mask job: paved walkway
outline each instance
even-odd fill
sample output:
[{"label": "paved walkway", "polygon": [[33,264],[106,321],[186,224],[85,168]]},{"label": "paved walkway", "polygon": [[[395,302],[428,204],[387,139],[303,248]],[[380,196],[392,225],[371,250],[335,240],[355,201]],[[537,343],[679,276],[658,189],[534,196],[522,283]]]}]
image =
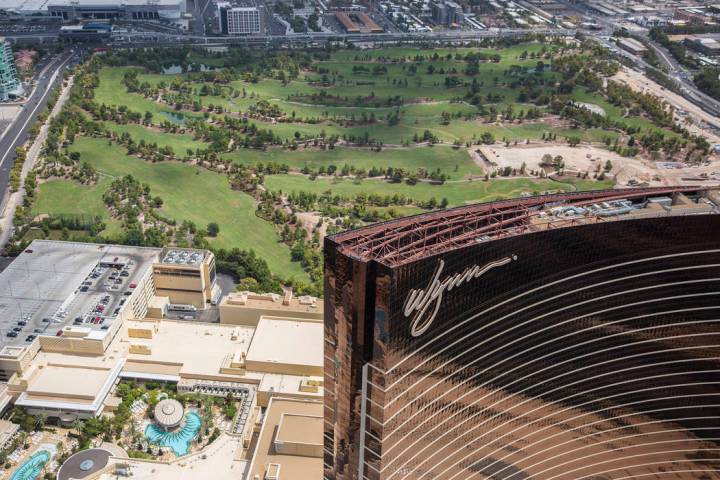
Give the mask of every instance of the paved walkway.
[{"label": "paved walkway", "polygon": [[37,161],[48,134],[50,120],[59,114],[63,106],[68,99],[73,84],[74,78],[70,77],[66,85],[63,89],[45,124],[41,127],[40,131],[27,153],[27,157],[22,169],[21,176],[20,186],[19,190],[11,194],[5,204],[0,221],[0,248],[5,246],[10,239],[13,226],[13,220],[17,205],[22,204],[25,193],[24,184],[27,175],[35,165]]},{"label": "paved walkway", "polygon": [[[201,452],[181,458],[174,462],[167,464],[131,459],[126,460],[133,479],[138,480],[194,480],[198,479],[221,480],[237,480],[244,477],[248,462],[243,460],[235,460],[235,453],[241,442],[240,437],[233,437],[223,433],[218,439]],[[101,476],[100,480],[111,480],[116,477],[112,474],[108,473]]]}]

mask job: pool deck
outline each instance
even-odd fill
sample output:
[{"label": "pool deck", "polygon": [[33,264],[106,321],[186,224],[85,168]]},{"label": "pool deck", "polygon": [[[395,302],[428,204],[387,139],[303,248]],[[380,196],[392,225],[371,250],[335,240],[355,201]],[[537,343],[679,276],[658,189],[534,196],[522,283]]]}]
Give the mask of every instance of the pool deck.
[{"label": "pool deck", "polygon": [[[242,460],[235,460],[235,452],[241,445],[241,438],[233,437],[223,433],[218,439],[205,449],[200,452],[182,457],[168,464],[134,459],[123,460],[129,467],[134,480],[193,480],[206,478],[216,480],[235,480],[242,479],[249,462]],[[109,474],[102,474],[99,478],[103,480],[114,480],[116,476]],[[201,457],[206,454],[205,460]]]}]

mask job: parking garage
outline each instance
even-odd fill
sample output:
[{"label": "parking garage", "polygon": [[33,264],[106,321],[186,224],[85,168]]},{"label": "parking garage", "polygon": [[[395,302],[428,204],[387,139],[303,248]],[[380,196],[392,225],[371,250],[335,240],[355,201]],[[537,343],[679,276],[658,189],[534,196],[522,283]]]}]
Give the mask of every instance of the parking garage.
[{"label": "parking garage", "polygon": [[101,333],[108,329],[123,312],[134,289],[157,258],[160,249],[36,240],[7,267],[0,275],[0,347],[8,345],[28,345],[39,336],[62,336],[67,325]]}]

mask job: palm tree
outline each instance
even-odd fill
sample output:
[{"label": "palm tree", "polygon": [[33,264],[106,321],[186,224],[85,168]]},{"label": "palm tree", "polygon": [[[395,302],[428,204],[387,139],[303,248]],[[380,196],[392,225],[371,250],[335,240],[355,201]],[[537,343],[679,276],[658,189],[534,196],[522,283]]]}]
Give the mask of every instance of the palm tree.
[{"label": "palm tree", "polygon": [[80,435],[82,434],[82,430],[84,425],[84,423],[80,418],[76,418],[73,422],[72,425],[72,429],[76,430],[77,434]]},{"label": "palm tree", "polygon": [[29,436],[28,432],[24,431],[21,431],[18,438],[19,440],[19,445],[24,447],[25,444],[27,440],[28,434]]},{"label": "palm tree", "polygon": [[35,422],[35,429],[39,431],[43,429],[47,422],[48,417],[46,413],[42,413],[36,417]]}]

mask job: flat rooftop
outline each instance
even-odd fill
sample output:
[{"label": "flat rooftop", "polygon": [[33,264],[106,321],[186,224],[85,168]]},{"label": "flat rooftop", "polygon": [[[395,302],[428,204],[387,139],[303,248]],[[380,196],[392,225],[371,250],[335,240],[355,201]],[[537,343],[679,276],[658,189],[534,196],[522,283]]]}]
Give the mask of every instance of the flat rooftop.
[{"label": "flat rooftop", "polygon": [[261,371],[275,371],[281,365],[291,365],[304,368],[310,373],[319,375],[322,371],[323,365],[323,323],[310,321],[300,321],[281,318],[263,317],[259,322],[251,341],[246,360],[248,364],[248,369],[257,369]]},{"label": "flat rooftop", "polygon": [[[279,465],[280,477],[295,480],[316,480],[322,478],[323,472],[323,461],[322,456],[297,455],[280,453],[276,449],[277,432],[282,432],[281,435],[292,437],[295,443],[303,442],[309,444],[314,444],[322,441],[322,434],[323,404],[319,401],[285,399],[280,397],[273,397],[268,407],[247,478],[267,478],[265,474],[268,470],[277,471]],[[312,424],[311,428],[304,430],[291,427],[292,432],[280,427],[282,420],[290,416],[296,418],[300,416],[311,417],[308,421]],[[294,421],[294,427],[299,427]]]},{"label": "flat rooftop", "polygon": [[27,383],[27,387],[14,403],[22,407],[69,408],[97,412],[116,380],[126,360],[115,355],[107,356],[97,356],[77,355],[40,351],[27,369],[22,372],[19,384]]},{"label": "flat rooftop", "polygon": [[[343,254],[361,261],[373,260],[388,266],[401,265],[422,257],[450,251],[472,244],[485,242],[500,238],[531,233],[551,228],[563,228],[582,224],[667,216],[709,214],[720,214],[720,189],[695,187],[658,187],[648,188],[604,190],[536,196],[471,205],[398,219],[326,237],[326,242]],[[669,202],[659,202],[655,199],[665,197]]]},{"label": "flat rooftop", "polygon": [[[220,369],[229,356],[237,355],[248,350],[254,330],[252,327],[169,320],[165,319],[156,322],[140,321],[126,321],[122,328],[122,342],[126,344],[147,345],[150,350],[150,354],[128,353],[125,371],[132,371],[175,376],[179,375],[202,378],[220,375]],[[155,328],[153,338],[149,339],[128,337],[128,330],[132,328]]]},{"label": "flat rooftop", "polygon": [[[79,326],[102,334],[104,326],[109,326],[125,307],[124,294],[130,284],[143,277],[157,257],[161,249],[151,248],[36,240],[0,274],[0,347],[11,345],[28,345],[27,335],[55,335],[67,325],[73,325],[76,318],[81,318]],[[98,315],[104,320],[102,324],[89,322]],[[16,338],[6,336],[12,329],[18,329]],[[97,307],[105,299],[106,303],[102,312],[96,312]],[[121,269],[126,269],[127,276],[119,276]],[[113,281],[109,277],[117,271],[117,278]]]},{"label": "flat rooftop", "polygon": [[310,415],[300,415],[293,413],[284,413],[276,433],[276,441],[280,442],[289,443],[322,444],[323,432],[323,418],[318,416]]},{"label": "flat rooftop", "polygon": [[232,292],[225,296],[221,301],[221,306],[234,306],[252,309],[259,309],[269,311],[277,311],[279,316],[283,312],[307,312],[316,313],[320,316],[323,312],[323,302],[314,297],[308,296],[295,297],[291,295],[282,296],[277,294],[257,294],[245,291],[246,292]]},{"label": "flat rooftop", "polygon": [[111,372],[111,368],[90,368],[83,366],[49,364],[40,368],[38,372],[31,380],[26,393],[30,396],[69,397],[88,400],[94,399],[99,393]]}]

